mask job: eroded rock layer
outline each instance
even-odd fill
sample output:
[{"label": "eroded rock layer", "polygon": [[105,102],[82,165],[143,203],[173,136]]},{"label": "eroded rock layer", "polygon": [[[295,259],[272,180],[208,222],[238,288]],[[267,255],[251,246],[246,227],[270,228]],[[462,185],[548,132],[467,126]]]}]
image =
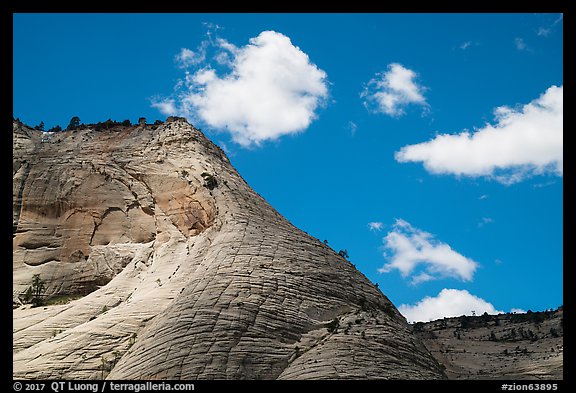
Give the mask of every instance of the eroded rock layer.
[{"label": "eroded rock layer", "polygon": [[486,379],[509,380],[563,380],[563,332],[563,306],[555,311],[532,312],[520,314],[509,314],[474,316],[465,316],[450,318],[424,323],[420,322],[413,326],[415,333],[424,343],[438,361],[442,364],[449,379]]}]

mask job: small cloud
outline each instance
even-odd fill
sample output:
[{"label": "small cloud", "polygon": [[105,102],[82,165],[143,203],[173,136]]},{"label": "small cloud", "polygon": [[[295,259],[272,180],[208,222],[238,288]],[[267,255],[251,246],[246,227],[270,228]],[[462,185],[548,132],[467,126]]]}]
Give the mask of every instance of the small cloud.
[{"label": "small cloud", "polygon": [[357,124],[351,121],[349,121],[348,124],[348,129],[350,130],[351,136],[355,136],[355,134],[358,128]]},{"label": "small cloud", "polygon": [[515,46],[518,51],[530,51],[532,50],[528,47],[523,38],[515,38],[514,42]]},{"label": "small cloud", "polygon": [[482,195],[477,199],[481,200],[484,200],[488,198],[488,195],[484,194]]},{"label": "small cloud", "polygon": [[231,66],[232,62],[231,58],[229,54],[225,52],[219,52],[214,56],[214,60],[220,65],[225,66]]},{"label": "small cloud", "polygon": [[430,281],[435,279],[435,277],[425,272],[422,272],[412,278],[411,283],[413,285],[417,285],[424,282]]},{"label": "small cloud", "polygon": [[169,116],[175,115],[178,112],[175,105],[175,101],[172,99],[164,99],[162,100],[153,100],[151,106],[158,109],[162,114]]},{"label": "small cloud", "polygon": [[208,31],[207,30],[207,35],[211,35],[213,31],[217,31],[223,29],[223,27],[217,24],[210,22],[202,22],[202,24]]},{"label": "small cloud", "polygon": [[224,29],[225,28],[216,23],[208,22],[202,22],[202,27],[203,25],[206,30],[206,35],[210,41],[211,39],[212,41],[212,36],[220,30]]},{"label": "small cloud", "polygon": [[532,185],[533,188],[541,188],[548,187],[557,183],[557,181],[547,181],[549,182],[537,183]]},{"label": "small cloud", "polygon": [[403,316],[410,322],[426,322],[439,319],[446,317],[456,317],[464,315],[481,315],[485,312],[489,314],[500,314],[504,312],[498,310],[490,303],[483,299],[471,294],[466,290],[448,289],[445,288],[435,297],[428,296],[413,305],[401,304],[398,309]]},{"label": "small cloud", "polygon": [[180,52],[175,56],[175,61],[180,68],[185,68],[196,65],[201,63],[205,60],[206,54],[206,47],[205,40],[196,52],[186,48],[181,48]]},{"label": "small cloud", "polygon": [[216,38],[216,46],[221,50],[213,57],[217,64],[228,67],[233,67],[233,59],[240,53],[240,49],[231,43],[226,40],[221,38]]},{"label": "small cloud", "polygon": [[554,21],[552,25],[554,26],[560,22],[563,21],[563,13],[560,13],[556,20]]},{"label": "small cloud", "polygon": [[504,262],[503,261],[499,259],[495,259],[494,262],[495,264],[500,265]]},{"label": "small cloud", "polygon": [[453,47],[453,50],[467,51],[468,50],[475,46],[479,46],[481,44],[478,42],[470,41],[469,39],[469,41],[465,41]]},{"label": "small cloud", "polygon": [[[385,257],[390,261],[378,270],[381,273],[386,273],[395,269],[399,271],[404,278],[412,276],[412,284],[444,278],[455,278],[464,281],[471,281],[478,263],[454,251],[448,244],[440,242],[431,234],[416,228],[402,219],[397,219],[392,229],[383,240],[385,247]],[[416,272],[418,266],[422,266],[421,270]]]},{"label": "small cloud", "polygon": [[229,149],[229,148],[225,142],[221,141],[219,141],[218,144],[222,150],[226,153],[226,155],[230,157],[234,157],[235,156],[235,152]]},{"label": "small cloud", "polygon": [[550,28],[540,27],[539,28],[537,31],[537,36],[547,37],[551,32],[551,30]]},{"label": "small cloud", "polygon": [[552,33],[555,28],[555,26],[559,23],[563,21],[563,14],[559,14],[559,15],[555,20],[550,23],[549,23],[544,26],[540,26],[536,32],[537,36],[543,37],[547,37]]},{"label": "small cloud", "polygon": [[480,221],[477,225],[478,228],[481,228],[488,224],[492,223],[495,221],[491,218],[487,217],[482,217]]},{"label": "small cloud", "polygon": [[369,222],[368,225],[370,231],[380,231],[383,229],[384,225],[382,222]]},{"label": "small cloud", "polygon": [[405,112],[405,107],[410,104],[421,105],[425,110],[428,106],[423,95],[425,88],[416,82],[417,73],[397,63],[393,63],[388,66],[388,71],[376,74],[374,78],[370,80],[361,95],[365,99],[364,104],[366,108],[374,108],[374,111],[386,114],[395,117],[401,117]]},{"label": "small cloud", "polygon": [[427,171],[434,174],[449,174],[474,177],[487,176],[507,185],[518,182],[530,176],[546,174],[563,175],[563,87],[551,86],[538,98],[527,104],[515,109],[505,106],[495,108],[496,125],[488,124],[472,133],[466,130],[458,134],[438,134],[430,141],[403,147],[394,154],[397,162],[422,162]]},{"label": "small cloud", "polygon": [[518,308],[512,308],[510,311],[511,313],[516,314],[521,314],[526,313],[526,311],[522,309]]},{"label": "small cloud", "polygon": [[240,51],[240,49],[236,46],[228,41],[222,38],[217,38],[216,42],[217,42],[218,47],[228,52],[232,55],[237,55]]}]

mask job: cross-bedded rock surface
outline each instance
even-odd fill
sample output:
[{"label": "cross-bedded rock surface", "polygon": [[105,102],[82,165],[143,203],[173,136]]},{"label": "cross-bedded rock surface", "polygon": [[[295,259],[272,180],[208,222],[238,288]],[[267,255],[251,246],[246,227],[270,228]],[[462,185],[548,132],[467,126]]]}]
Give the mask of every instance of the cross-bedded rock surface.
[{"label": "cross-bedded rock surface", "polygon": [[[443,371],[388,299],[363,275],[330,248],[294,227],[248,186],[231,165],[223,152],[183,119],[172,118],[160,125],[119,126],[99,132],[89,127],[49,135],[14,122],[13,131],[13,300],[13,362],[15,378],[120,379],[320,379],[335,378],[444,379]],[[46,306],[36,307],[18,304],[36,273],[46,282]]]}]

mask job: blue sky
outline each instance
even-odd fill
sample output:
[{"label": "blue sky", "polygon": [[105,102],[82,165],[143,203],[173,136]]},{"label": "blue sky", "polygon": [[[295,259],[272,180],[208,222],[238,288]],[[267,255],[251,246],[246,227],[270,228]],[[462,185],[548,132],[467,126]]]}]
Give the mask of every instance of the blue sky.
[{"label": "blue sky", "polygon": [[555,308],[563,303],[562,273],[563,261],[563,130],[563,19],[561,14],[14,14],[14,116],[33,126],[43,120],[47,129],[57,124],[65,127],[73,115],[88,123],[107,120],[165,119],[168,114],[184,115],[227,151],[231,161],[250,185],[292,223],[338,250],[347,249],[352,263],[378,286],[411,321],[472,313]]}]

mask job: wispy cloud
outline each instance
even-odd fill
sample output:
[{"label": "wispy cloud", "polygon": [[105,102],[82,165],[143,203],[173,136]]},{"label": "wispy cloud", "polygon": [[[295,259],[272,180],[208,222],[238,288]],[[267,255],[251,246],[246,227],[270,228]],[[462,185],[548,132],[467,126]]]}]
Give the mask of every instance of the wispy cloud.
[{"label": "wispy cloud", "polygon": [[160,112],[164,114],[169,116],[174,115],[178,112],[176,105],[175,100],[171,99],[162,99],[154,98],[153,97],[151,106],[158,109]]},{"label": "wispy cloud", "polygon": [[382,222],[369,222],[368,225],[370,231],[380,231],[383,229],[384,225]]},{"label": "wispy cloud", "polygon": [[181,50],[175,57],[175,61],[180,68],[185,68],[199,64],[206,60],[206,53],[207,41],[203,41],[203,43],[196,52],[186,48],[181,48]]},{"label": "wispy cloud", "polygon": [[547,173],[562,176],[563,172],[563,87],[552,86],[537,99],[518,109],[503,106],[495,109],[496,125],[488,124],[472,133],[465,131],[459,134],[441,134],[427,142],[405,146],[395,153],[395,157],[398,162],[423,162],[425,168],[432,174],[450,174],[473,177],[484,176],[491,177],[505,184],[515,183],[530,176]]},{"label": "wispy cloud", "polygon": [[424,282],[431,281],[436,279],[437,278],[425,272],[422,272],[412,277],[411,283],[413,285],[417,285]]},{"label": "wispy cloud", "polygon": [[488,198],[489,196],[486,194],[481,195],[478,199],[480,200],[484,200]]},{"label": "wispy cloud", "polygon": [[546,27],[539,27],[537,31],[537,36],[541,36],[546,37],[551,33],[551,29]]},{"label": "wispy cloud", "polygon": [[393,63],[388,66],[388,71],[376,74],[374,78],[369,81],[361,95],[362,98],[365,98],[364,105],[369,109],[389,115],[393,117],[398,117],[404,115],[406,106],[413,104],[427,108],[427,104],[423,94],[425,88],[416,82],[417,75],[414,71],[409,69],[398,63]]},{"label": "wispy cloud", "polygon": [[349,130],[352,136],[355,136],[356,132],[358,128],[357,124],[351,121],[349,121],[347,125],[347,127]]},{"label": "wispy cloud", "polygon": [[550,22],[543,26],[540,26],[537,30],[536,35],[542,37],[547,37],[552,33],[555,28],[557,24],[563,21],[563,14],[559,14],[552,22]]},{"label": "wispy cloud", "polygon": [[518,37],[514,39],[514,43],[517,50],[520,51],[529,51],[531,50],[525,42],[523,38]]},{"label": "wispy cloud", "polygon": [[470,50],[472,47],[479,46],[480,42],[469,40],[468,41],[464,41],[452,47],[453,51],[462,51],[462,52]]},{"label": "wispy cloud", "polygon": [[400,305],[398,309],[403,316],[410,322],[426,322],[447,317],[455,317],[465,315],[481,315],[485,312],[489,314],[499,314],[504,312],[496,309],[492,304],[481,298],[471,294],[466,290],[449,289],[445,288],[435,297],[428,296],[413,305],[404,304]]},{"label": "wispy cloud", "polygon": [[543,188],[551,186],[557,183],[557,181],[548,181],[546,182],[533,184],[532,187],[535,188]]},{"label": "wispy cloud", "polygon": [[234,151],[231,150],[225,142],[221,141],[219,141],[218,144],[222,150],[226,153],[226,155],[230,157],[234,157],[236,155]]},{"label": "wispy cloud", "polygon": [[[415,285],[421,282],[451,277],[465,281],[471,281],[478,265],[475,261],[460,254],[452,249],[448,244],[440,242],[431,234],[418,229],[401,219],[397,219],[391,230],[384,239],[385,253],[384,255],[389,262],[377,270],[382,273],[386,273],[396,269],[406,278],[411,278],[411,283]],[[416,271],[419,266],[422,270]]]},{"label": "wispy cloud", "polygon": [[563,21],[563,13],[560,13],[553,23],[553,25],[555,25],[562,21]]},{"label": "wispy cloud", "polygon": [[[256,37],[252,38],[246,46],[238,47],[219,37],[214,38],[210,32],[209,38],[201,43],[196,51],[183,48],[175,58],[180,67],[196,66],[196,71],[187,73],[183,82],[177,85],[175,97],[155,101],[152,105],[165,114],[176,114],[196,120],[195,117],[218,130],[230,133],[234,141],[244,147],[259,145],[266,140],[275,140],[284,135],[294,134],[304,131],[317,116],[316,112],[328,96],[327,74],[311,62],[309,57],[286,36],[274,31],[264,31]],[[208,62],[207,48],[214,47],[217,53],[211,58],[217,65],[219,69]],[[230,70],[222,74],[216,72],[223,67]]]},{"label": "wispy cloud", "polygon": [[482,217],[480,221],[478,222],[477,227],[480,228],[481,228],[487,225],[488,224],[492,223],[495,221],[491,218],[487,217]]}]

